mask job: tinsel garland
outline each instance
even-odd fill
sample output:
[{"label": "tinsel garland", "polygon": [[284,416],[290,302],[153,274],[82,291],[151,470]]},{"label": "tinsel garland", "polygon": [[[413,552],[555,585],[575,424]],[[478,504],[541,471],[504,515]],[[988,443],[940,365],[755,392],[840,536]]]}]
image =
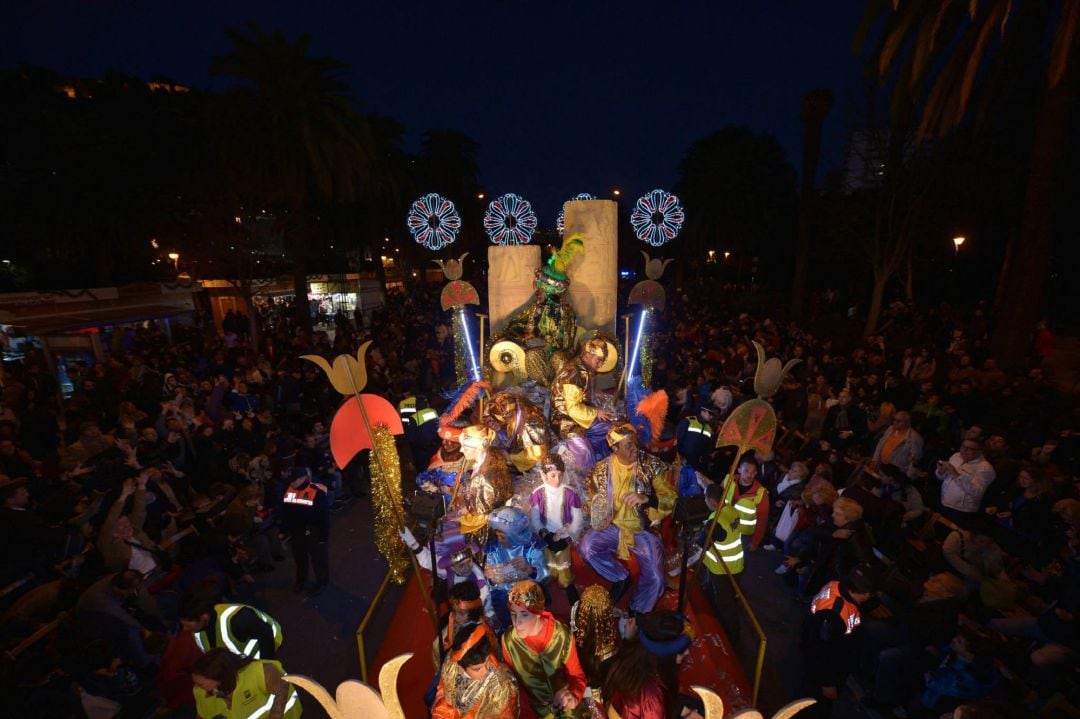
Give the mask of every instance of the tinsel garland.
[{"label": "tinsel garland", "polygon": [[467,367],[467,357],[469,351],[466,344],[466,329],[464,324],[467,320],[465,311],[461,309],[455,309],[452,314],[454,342],[455,349],[454,357],[457,385],[461,386],[469,382]]},{"label": "tinsel garland", "polygon": [[[652,383],[653,365],[654,355],[653,350],[654,346],[654,342],[651,330],[647,325],[643,330],[639,360],[641,371],[642,380],[644,388],[652,388]],[[651,318],[651,313],[647,313],[643,321],[648,322]]]},{"label": "tinsel garland", "polygon": [[385,425],[379,424],[373,428],[374,447],[369,461],[375,517],[375,538],[377,548],[388,562],[391,580],[396,585],[404,585],[409,564],[404,545],[399,535],[403,506],[401,483],[400,461],[393,436]]}]

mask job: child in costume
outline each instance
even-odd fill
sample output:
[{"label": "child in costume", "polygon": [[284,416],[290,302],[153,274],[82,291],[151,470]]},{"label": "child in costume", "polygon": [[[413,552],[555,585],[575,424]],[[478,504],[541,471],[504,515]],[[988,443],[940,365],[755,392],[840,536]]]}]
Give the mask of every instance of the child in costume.
[{"label": "child in costume", "polygon": [[496,510],[489,515],[488,522],[493,536],[487,547],[484,572],[491,589],[491,604],[502,629],[510,626],[510,613],[508,605],[508,593],[517,582],[530,578],[542,583],[547,581],[549,576],[543,546],[532,533],[527,516],[518,508],[506,506]]},{"label": "child in costume", "polygon": [[522,702],[522,719],[583,719],[589,716],[589,710],[582,701],[587,681],[579,660],[573,637],[568,628],[546,611],[543,591],[536,582],[525,580],[514,585],[508,594],[512,626],[502,637],[503,659],[514,672],[523,687],[526,701]]},{"label": "child in costume", "polygon": [[603,699],[600,685],[611,659],[618,649],[620,638],[619,621],[615,614],[609,593],[600,585],[590,585],[582,591],[580,600],[571,607],[570,625],[581,662],[589,680],[589,687],[585,699],[594,715],[603,716]]},{"label": "child in costume", "polygon": [[455,639],[453,650],[444,665],[431,715],[433,719],[516,719],[519,715],[519,689],[509,668],[499,664],[494,655],[492,640],[480,625],[471,629],[463,627]]},{"label": "child in costume", "polygon": [[572,488],[561,483],[565,465],[560,455],[552,454],[541,460],[541,475],[544,481],[530,496],[532,530],[546,543],[544,554],[550,576],[566,591],[569,604],[573,605],[579,600],[571,567],[571,543],[579,541],[585,525],[584,514],[579,496]]}]

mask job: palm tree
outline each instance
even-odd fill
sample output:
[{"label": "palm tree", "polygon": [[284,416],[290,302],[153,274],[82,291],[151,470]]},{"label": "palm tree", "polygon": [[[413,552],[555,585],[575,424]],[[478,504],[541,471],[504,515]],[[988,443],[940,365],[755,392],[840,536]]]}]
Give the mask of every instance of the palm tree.
[{"label": "palm tree", "polygon": [[977,129],[995,103],[1022,81],[1031,62],[1045,63],[1043,96],[1037,107],[1020,231],[1011,235],[1024,251],[1008,251],[1009,263],[1003,274],[1002,310],[993,350],[1004,365],[1020,366],[1028,349],[1031,330],[1037,318],[1053,247],[1052,220],[1063,175],[1069,113],[1076,103],[1077,57],[1080,52],[1080,0],[911,0],[907,2],[878,0],[870,4],[855,38],[856,49],[861,49],[874,29],[881,29],[871,55],[872,73],[883,82],[892,82],[893,116],[903,125],[917,127],[920,140],[944,135],[970,120]]},{"label": "palm tree", "polygon": [[292,259],[298,322],[307,329],[311,324],[306,302],[308,266],[325,232],[320,227],[319,209],[331,203],[350,203],[362,198],[370,182],[370,169],[374,154],[371,128],[359,110],[344,77],[348,67],[332,57],[314,57],[309,54],[311,38],[305,34],[291,42],[279,30],[269,35],[253,24],[246,32],[227,30],[234,49],[213,61],[211,74],[235,77],[242,82],[228,92],[224,125],[228,130],[224,149],[233,178],[247,188],[251,202],[266,205],[281,222],[287,249]]}]

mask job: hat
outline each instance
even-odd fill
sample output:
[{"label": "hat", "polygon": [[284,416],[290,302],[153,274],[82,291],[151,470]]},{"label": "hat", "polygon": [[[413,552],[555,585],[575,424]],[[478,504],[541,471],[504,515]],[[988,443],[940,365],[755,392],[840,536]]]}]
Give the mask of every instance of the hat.
[{"label": "hat", "polygon": [[704,411],[711,413],[715,415],[720,415],[720,410],[712,400],[709,400],[699,406],[699,412]]},{"label": "hat", "polygon": [[517,397],[512,392],[505,391],[498,393],[492,397],[488,410],[491,416],[501,422],[505,422],[511,415],[517,411],[519,405]]},{"label": "hat", "polygon": [[582,349],[582,354],[589,354],[597,356],[605,360],[608,353],[608,343],[603,339],[599,337],[595,337],[585,342]]},{"label": "hat", "polygon": [[608,431],[606,435],[606,440],[609,447],[614,448],[620,442],[628,437],[635,436],[636,438],[637,432],[634,426],[630,423],[625,421],[614,424]]},{"label": "hat", "polygon": [[574,258],[584,252],[583,234],[576,233],[565,238],[559,251],[551,247],[552,254],[548,261],[537,271],[536,284],[537,288],[547,290],[556,294],[561,294],[569,288],[568,268]]},{"label": "hat", "polygon": [[460,438],[463,428],[452,424],[439,424],[438,435],[441,439],[457,442],[460,442]]},{"label": "hat", "polygon": [[[676,633],[668,631],[674,627],[661,625],[653,626],[647,622],[639,622],[638,638],[647,651],[656,656],[674,656],[680,654],[689,648],[694,638],[694,632],[688,621],[684,615],[672,613],[673,618],[681,622],[680,632]],[[651,630],[654,635],[650,635]]]},{"label": "hat", "polygon": [[523,580],[514,584],[508,594],[509,604],[524,608],[533,614],[541,614],[545,609],[545,601],[542,589],[537,583],[531,580]]},{"label": "hat", "polygon": [[504,532],[513,546],[523,546],[529,543],[531,536],[530,520],[526,514],[517,508],[509,506],[504,506],[494,510],[488,516],[488,525],[492,530]]},{"label": "hat", "polygon": [[480,425],[471,425],[461,430],[459,442],[463,446],[473,448],[486,448],[495,440],[495,432],[490,428]]}]

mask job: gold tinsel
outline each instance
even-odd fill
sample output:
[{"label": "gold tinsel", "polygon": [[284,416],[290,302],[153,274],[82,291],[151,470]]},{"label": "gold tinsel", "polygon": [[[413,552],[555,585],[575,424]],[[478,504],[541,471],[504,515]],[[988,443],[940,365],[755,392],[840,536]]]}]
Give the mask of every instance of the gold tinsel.
[{"label": "gold tinsel", "polygon": [[403,515],[400,462],[393,436],[385,424],[378,424],[372,429],[374,446],[369,462],[371,477],[373,502],[375,513],[375,534],[376,546],[388,563],[392,582],[397,585],[404,585],[409,564],[404,545],[399,535],[401,519]]},{"label": "gold tinsel", "polygon": [[466,329],[464,324],[467,320],[464,309],[455,309],[452,314],[453,318],[453,331],[455,351],[454,357],[456,377],[458,386],[464,385],[469,379],[467,369],[467,358],[469,350],[466,344]]},{"label": "gold tinsel", "polygon": [[[653,365],[654,357],[654,340],[650,326],[646,326],[643,333],[642,337],[639,361],[640,363],[643,386],[649,390],[652,386]],[[647,314],[644,321],[648,323],[652,318],[653,313],[646,310]]]}]

